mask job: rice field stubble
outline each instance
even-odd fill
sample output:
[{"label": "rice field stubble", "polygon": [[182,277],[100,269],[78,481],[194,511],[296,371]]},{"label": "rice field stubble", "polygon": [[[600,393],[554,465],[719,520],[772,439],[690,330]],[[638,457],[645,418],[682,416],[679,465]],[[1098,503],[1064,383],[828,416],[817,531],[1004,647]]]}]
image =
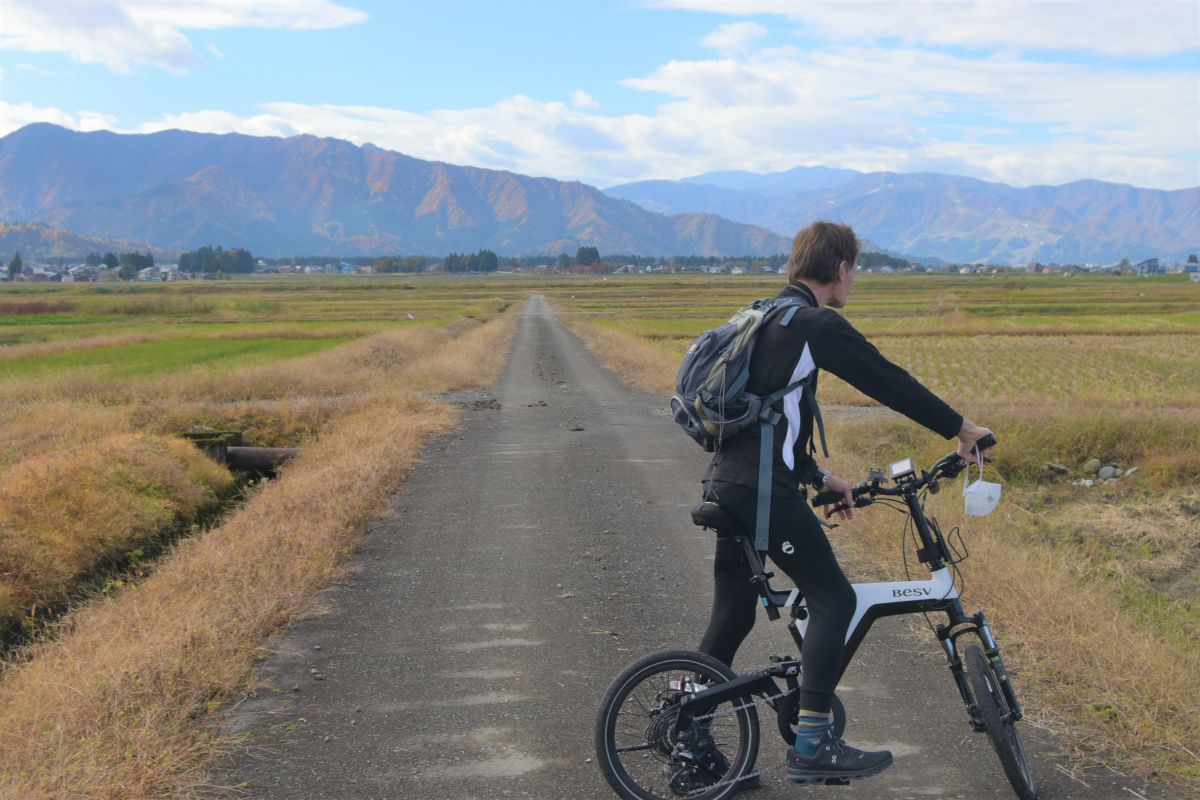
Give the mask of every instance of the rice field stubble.
[{"label": "rice field stubble", "polygon": [[[862,276],[858,277],[846,316],[886,354],[974,420],[996,429],[1000,442],[995,465],[1007,498],[988,519],[964,519],[955,487],[930,501],[945,529],[962,525],[973,556],[966,566],[966,602],[987,608],[1022,688],[1033,723],[1056,729],[1083,764],[1102,763],[1196,792],[1200,782],[1200,514],[1200,287],[1173,278]],[[653,277],[594,280],[550,293],[566,321],[611,367],[642,388],[669,396],[681,355],[700,330],[718,325],[753,298],[778,292],[784,278]],[[949,449],[946,442],[871,401],[832,375],[822,374],[820,398],[830,424],[834,471],[851,479],[910,452],[926,465]],[[901,541],[893,519],[865,511],[832,537],[858,573],[895,579]],[[1091,457],[1119,466],[1122,477],[1112,484],[1074,485]],[[1047,461],[1067,468],[1064,476],[1048,470]]]}]

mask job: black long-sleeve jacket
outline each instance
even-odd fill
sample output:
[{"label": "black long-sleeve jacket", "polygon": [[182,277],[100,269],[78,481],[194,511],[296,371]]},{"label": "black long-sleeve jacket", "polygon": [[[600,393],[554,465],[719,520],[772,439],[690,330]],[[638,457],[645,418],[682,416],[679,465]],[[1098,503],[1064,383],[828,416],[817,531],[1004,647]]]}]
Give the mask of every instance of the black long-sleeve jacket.
[{"label": "black long-sleeve jacket", "polygon": [[[789,284],[778,298],[797,297],[810,307],[800,307],[785,327],[771,320],[760,332],[751,361],[747,391],[764,397],[796,380],[798,365],[806,364],[834,374],[868,396],[948,439],[960,431],[963,417],[904,370],[888,360],[842,316],[830,308],[819,308],[811,290],[802,284]],[[806,404],[799,403],[800,429],[792,447],[792,468],[785,463],[784,452],[789,424],[785,419],[776,425],[772,482],[774,495],[799,495],[799,484],[810,482],[817,468],[807,449],[813,433],[812,415]],[[703,478],[753,487],[758,486],[760,427],[755,424],[722,443]]]}]

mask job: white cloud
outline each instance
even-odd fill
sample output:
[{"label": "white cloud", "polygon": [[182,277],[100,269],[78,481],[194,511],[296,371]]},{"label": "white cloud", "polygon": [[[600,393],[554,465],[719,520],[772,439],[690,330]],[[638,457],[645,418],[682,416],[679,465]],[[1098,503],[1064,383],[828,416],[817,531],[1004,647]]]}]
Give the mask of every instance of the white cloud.
[{"label": "white cloud", "polygon": [[[144,130],[168,127],[278,135],[300,132],[377,144],[421,158],[583,180],[601,185],[653,177],[681,177],[714,169],[780,170],[800,164],[820,164],[865,170],[953,172],[1023,185],[1091,178],[1171,189],[1199,184],[1193,126],[1179,122],[1200,117],[1188,75],[1097,72],[1079,66],[1031,64],[1004,58],[974,60],[917,51],[835,50],[800,57],[778,53],[766,60],[671,62],[628,85],[670,96],[654,115],[609,116],[517,95],[487,108],[442,110],[421,114],[379,107],[274,103],[249,119],[215,111],[167,117]],[[981,123],[966,127],[953,123],[951,114],[978,118]],[[1041,132],[1032,139],[1017,132],[1030,126]]]},{"label": "white cloud", "polygon": [[211,133],[230,133],[234,132],[257,136],[273,136],[286,137],[305,132],[290,125],[286,120],[270,114],[257,115],[250,117],[241,117],[230,112],[219,110],[202,110],[198,111],[164,115],[162,119],[141,125],[134,133],[151,133],[163,130],[175,129]]},{"label": "white cloud", "polygon": [[85,110],[72,114],[56,108],[38,107],[28,103],[13,104],[0,100],[0,137],[27,125],[38,122],[48,122],[78,131],[117,130],[117,121],[115,117],[98,112]]},{"label": "white cloud", "polygon": [[206,49],[214,56],[218,58],[224,58],[225,54],[218,45],[210,41],[206,46]]},{"label": "white cloud", "polygon": [[752,42],[768,33],[766,28],[754,22],[739,22],[721,25],[702,40],[702,44],[715,49],[724,54],[736,54],[745,52]]},{"label": "white cloud", "polygon": [[728,15],[777,14],[799,23],[805,30],[834,41],[859,42],[898,39],[910,45],[959,46],[1027,50],[1065,50],[1118,55],[1153,56],[1195,50],[1200,22],[1200,5],[1193,0],[1041,0],[933,0],[885,2],[806,2],[799,0],[653,0],[656,6],[723,13]]},{"label": "white cloud", "polygon": [[578,89],[571,93],[571,100],[572,106],[578,109],[594,109],[598,108],[600,104],[589,94],[585,91]]},{"label": "white cloud", "polygon": [[332,28],[366,21],[367,14],[323,0],[301,0],[284,2],[232,0],[68,0],[45,2],[38,0],[4,0],[4,27],[0,35],[0,48],[19,51],[65,53],[81,63],[99,63],[118,73],[128,73],[141,64],[151,64],[176,72],[201,64],[202,58],[182,31],[243,27],[298,29]]},{"label": "white cloud", "polygon": [[369,18],[366,13],[324,0],[179,0],[170,3],[159,0],[125,0],[121,4],[129,7],[132,14],[139,19],[167,24],[184,29],[213,29],[246,27],[303,30],[330,29],[364,22]]}]

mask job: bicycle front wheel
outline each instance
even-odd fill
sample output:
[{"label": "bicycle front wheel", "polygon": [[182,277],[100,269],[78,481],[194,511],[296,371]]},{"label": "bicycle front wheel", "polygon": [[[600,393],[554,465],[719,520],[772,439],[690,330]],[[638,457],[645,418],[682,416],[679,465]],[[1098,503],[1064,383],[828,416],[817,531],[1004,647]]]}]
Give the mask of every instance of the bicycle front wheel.
[{"label": "bicycle front wheel", "polygon": [[653,654],[631,664],[615,679],[601,700],[594,734],[599,767],[616,793],[626,800],[675,800],[680,797],[696,800],[724,800],[738,791],[738,782],[747,777],[754,765],[759,743],[759,725],[751,696],[724,702],[685,725],[678,724],[681,699],[736,677],[735,673],[718,660],[701,653],[681,650]]},{"label": "bicycle front wheel", "polygon": [[980,647],[976,645],[970,645],[965,650],[966,671],[973,698],[983,724],[1009,781],[1020,800],[1037,800],[1037,795],[1035,784],[1007,701],[1002,691],[995,673]]}]

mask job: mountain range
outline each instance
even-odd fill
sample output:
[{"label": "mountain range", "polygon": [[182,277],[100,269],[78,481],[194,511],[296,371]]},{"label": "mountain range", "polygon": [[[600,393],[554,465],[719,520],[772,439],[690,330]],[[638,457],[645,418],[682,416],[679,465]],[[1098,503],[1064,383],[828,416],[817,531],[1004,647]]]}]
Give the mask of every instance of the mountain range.
[{"label": "mountain range", "polygon": [[716,172],[675,181],[648,181],[612,186],[605,193],[662,213],[705,212],[764,227],[786,235],[819,218],[846,222],[883,250],[950,261],[1025,264],[1031,261],[1110,264],[1127,257],[1136,262],[1152,256],[1176,261],[1200,250],[1200,188],[1165,191],[1087,180],[1056,186],[1015,187],[966,177],[929,173],[865,173],[816,167],[802,167],[779,173]]},{"label": "mountain range", "polygon": [[868,173],[822,167],[801,167],[778,173],[714,172],[674,181],[648,181],[598,189],[584,184],[421,160],[377,147],[306,135],[285,138],[172,131],[133,135],[99,131],[85,133],[37,122],[0,138],[0,223],[36,223],[65,231],[52,235],[61,251],[75,234],[85,239],[140,243],[163,252],[177,252],[207,245],[238,246],[262,256],[313,255],[435,255],[488,248],[502,255],[574,253],[580,246],[595,246],[604,254],[740,256],[787,253],[793,232],[817,218],[844,221],[878,248],[912,257],[957,262],[1027,263],[1031,261],[1100,264],[1156,257],[1175,261],[1200,250],[1200,188],[1165,191],[1093,181],[1021,188],[964,177],[932,173]]},{"label": "mountain range", "polygon": [[103,131],[83,133],[39,122],[0,138],[0,221],[40,223],[84,236],[139,241],[174,252],[215,244],[244,247],[256,255],[435,255],[488,248],[502,255],[574,253],[579,246],[597,246],[602,253],[733,255],[775,254],[787,250],[789,240],[778,234],[704,213],[657,214],[583,184],[420,160],[376,147],[305,135],[286,138],[205,134],[175,130],[143,135],[124,135]]}]

